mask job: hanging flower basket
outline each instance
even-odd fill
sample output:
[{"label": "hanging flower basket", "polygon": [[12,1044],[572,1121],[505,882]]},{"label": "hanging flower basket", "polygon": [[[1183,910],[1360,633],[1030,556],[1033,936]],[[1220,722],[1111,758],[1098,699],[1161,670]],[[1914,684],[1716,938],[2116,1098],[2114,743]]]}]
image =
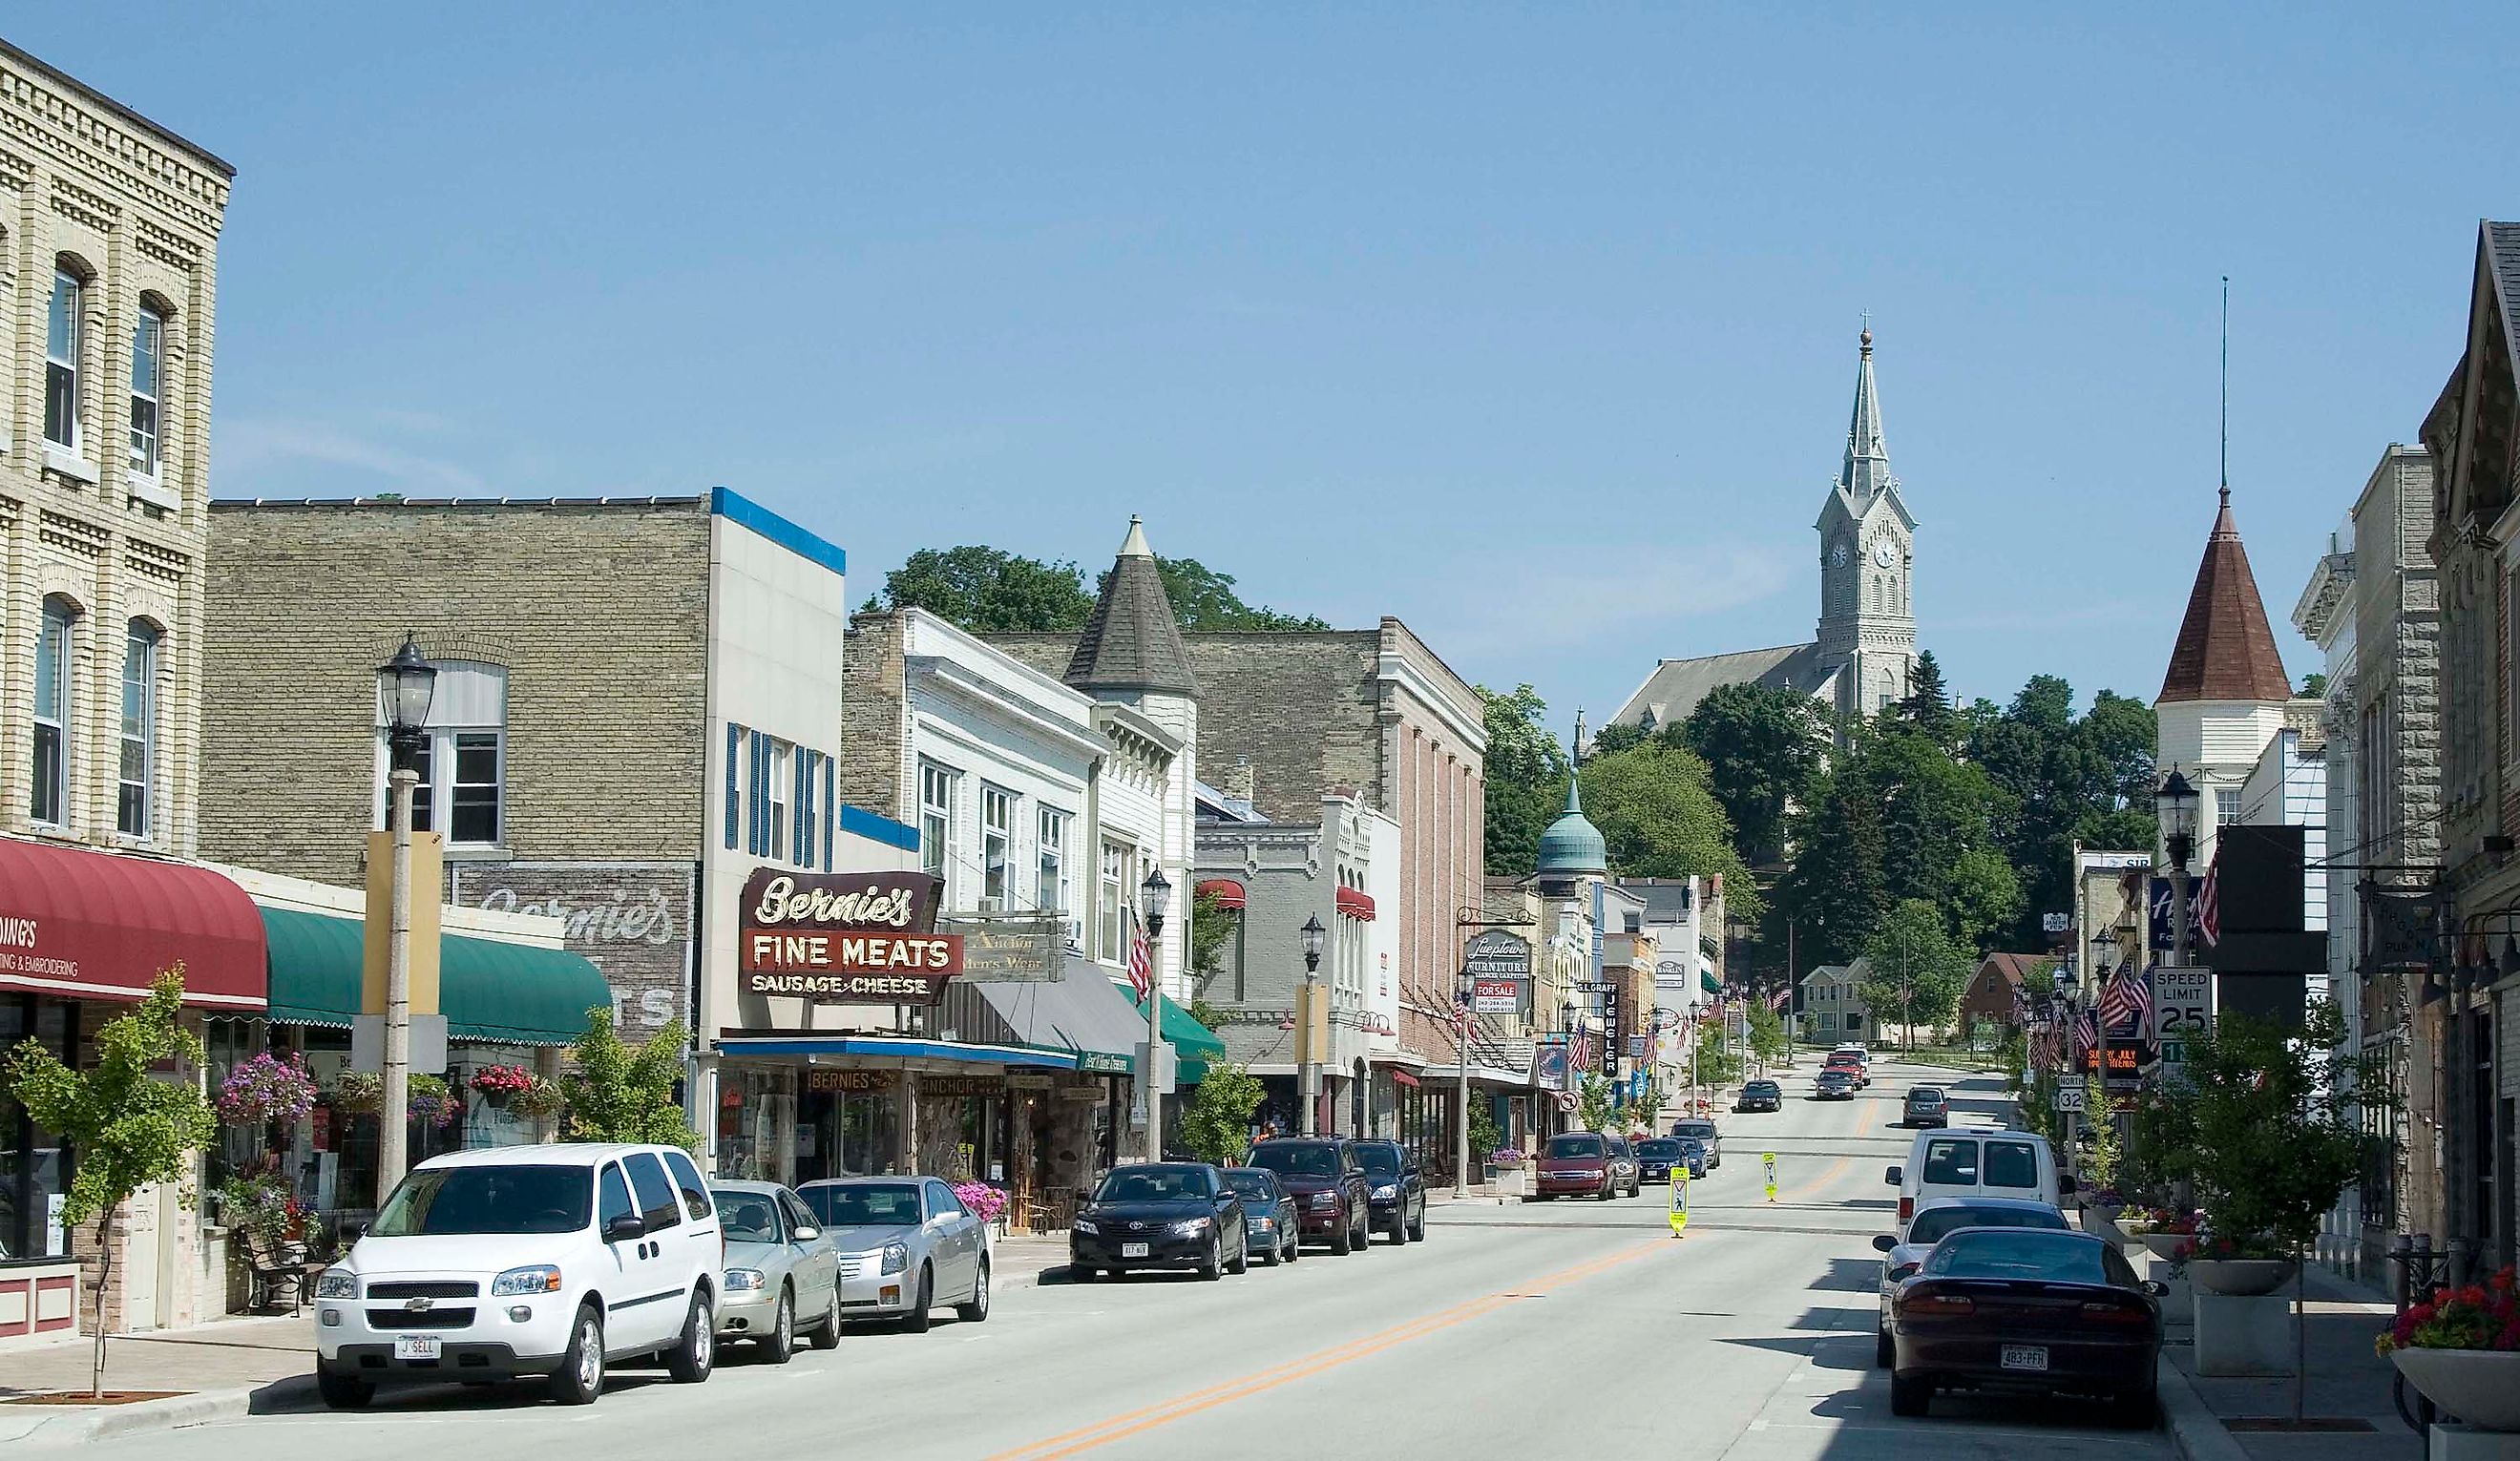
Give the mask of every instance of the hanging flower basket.
[{"label": "hanging flower basket", "polygon": [[441,1078],[414,1072],[409,1078],[408,1118],[443,1129],[451,1125],[462,1114],[463,1104],[461,1097],[453,1093]]},{"label": "hanging flower basket", "polygon": [[471,1085],[494,1109],[505,1109],[518,1093],[530,1088],[536,1078],[523,1068],[513,1065],[493,1065],[477,1069],[471,1078]]},{"label": "hanging flower basket", "polygon": [[351,1114],[373,1114],[381,1109],[382,1102],[382,1084],[380,1074],[366,1072],[343,1072],[338,1078],[329,1103],[337,1111]]},{"label": "hanging flower basket", "polygon": [[300,1055],[293,1054],[285,1062],[265,1052],[236,1065],[222,1084],[216,1102],[219,1118],[228,1125],[250,1128],[276,1121],[293,1123],[307,1116],[316,1098],[316,1085]]},{"label": "hanging flower basket", "polygon": [[565,1100],[559,1085],[536,1075],[527,1085],[507,1096],[508,1108],[514,1115],[529,1120],[540,1121],[556,1119],[565,1110]]}]

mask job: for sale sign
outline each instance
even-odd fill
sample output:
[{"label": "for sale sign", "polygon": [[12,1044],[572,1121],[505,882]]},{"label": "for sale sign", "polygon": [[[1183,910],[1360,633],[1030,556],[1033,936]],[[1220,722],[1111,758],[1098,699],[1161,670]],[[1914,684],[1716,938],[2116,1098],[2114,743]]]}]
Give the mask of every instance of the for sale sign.
[{"label": "for sale sign", "polygon": [[1482,978],[1473,981],[1472,1008],[1474,1013],[1510,1015],[1519,1012],[1522,1002],[1523,981],[1513,978]]}]

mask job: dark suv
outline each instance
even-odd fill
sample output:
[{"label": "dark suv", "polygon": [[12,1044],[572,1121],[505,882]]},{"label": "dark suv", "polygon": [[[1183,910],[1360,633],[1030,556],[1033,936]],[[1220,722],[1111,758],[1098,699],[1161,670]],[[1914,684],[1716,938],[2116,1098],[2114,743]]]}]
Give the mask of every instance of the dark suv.
[{"label": "dark suv", "polygon": [[1369,1139],[1352,1142],[1369,1180],[1372,1225],[1391,1238],[1396,1245],[1425,1239],[1426,1194],[1418,1165],[1396,1140]]},{"label": "dark suv", "polygon": [[1245,1166],[1270,1171],[1295,1200],[1302,1239],[1327,1242],[1333,1254],[1342,1255],[1368,1247],[1372,1215],[1371,1185],[1354,1142],[1345,1138],[1320,1137],[1268,1138],[1255,1144]]}]

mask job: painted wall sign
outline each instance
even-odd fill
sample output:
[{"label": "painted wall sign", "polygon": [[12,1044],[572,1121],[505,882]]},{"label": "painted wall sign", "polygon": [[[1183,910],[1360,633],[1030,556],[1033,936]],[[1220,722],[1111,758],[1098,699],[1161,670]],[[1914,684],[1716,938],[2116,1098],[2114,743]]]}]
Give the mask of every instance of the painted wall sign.
[{"label": "painted wall sign", "polygon": [[1055,982],[1061,978],[1063,916],[1056,912],[1015,911],[991,913],[955,913],[938,917],[937,930],[963,938],[963,975],[966,979],[998,982]]},{"label": "painted wall sign", "polygon": [[486,910],[559,917],[565,923],[563,947],[590,959],[610,985],[616,1027],[626,1032],[657,1030],[678,1019],[689,1020],[688,987],[697,877],[697,866],[691,863],[531,862],[503,863],[454,863],[450,869],[450,902]]},{"label": "painted wall sign", "polygon": [[963,969],[963,937],[934,933],[938,881],[928,875],[888,871],[828,874],[766,867],[754,870],[744,885],[739,912],[738,964],[745,994],[838,1003],[934,1003],[941,1000],[946,983]]},{"label": "painted wall sign", "polygon": [[1488,930],[1469,940],[1464,956],[1464,970],[1473,977],[1528,978],[1532,971],[1531,943],[1527,940],[1505,930]]}]

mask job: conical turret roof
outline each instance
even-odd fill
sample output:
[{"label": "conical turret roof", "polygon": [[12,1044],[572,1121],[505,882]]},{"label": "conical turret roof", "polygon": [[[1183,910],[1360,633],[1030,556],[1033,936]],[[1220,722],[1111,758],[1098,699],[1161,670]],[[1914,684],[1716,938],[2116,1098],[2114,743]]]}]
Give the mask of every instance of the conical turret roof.
[{"label": "conical turret roof", "polygon": [[1571,774],[1566,804],[1560,816],[1544,830],[1538,846],[1536,875],[1542,878],[1570,878],[1606,874],[1606,845],[1601,834],[1582,812],[1578,779]]},{"label": "conical turret roof", "polygon": [[2162,701],[2284,701],[2291,697],[2290,684],[2231,512],[2228,487],[2221,488],[2221,506],[2203,556],[2158,699]]},{"label": "conical turret roof", "polygon": [[1064,678],[1067,684],[1083,690],[1160,691],[1198,697],[1202,688],[1192,670],[1158,569],[1139,518],[1135,515],[1091,617],[1076,645]]}]

